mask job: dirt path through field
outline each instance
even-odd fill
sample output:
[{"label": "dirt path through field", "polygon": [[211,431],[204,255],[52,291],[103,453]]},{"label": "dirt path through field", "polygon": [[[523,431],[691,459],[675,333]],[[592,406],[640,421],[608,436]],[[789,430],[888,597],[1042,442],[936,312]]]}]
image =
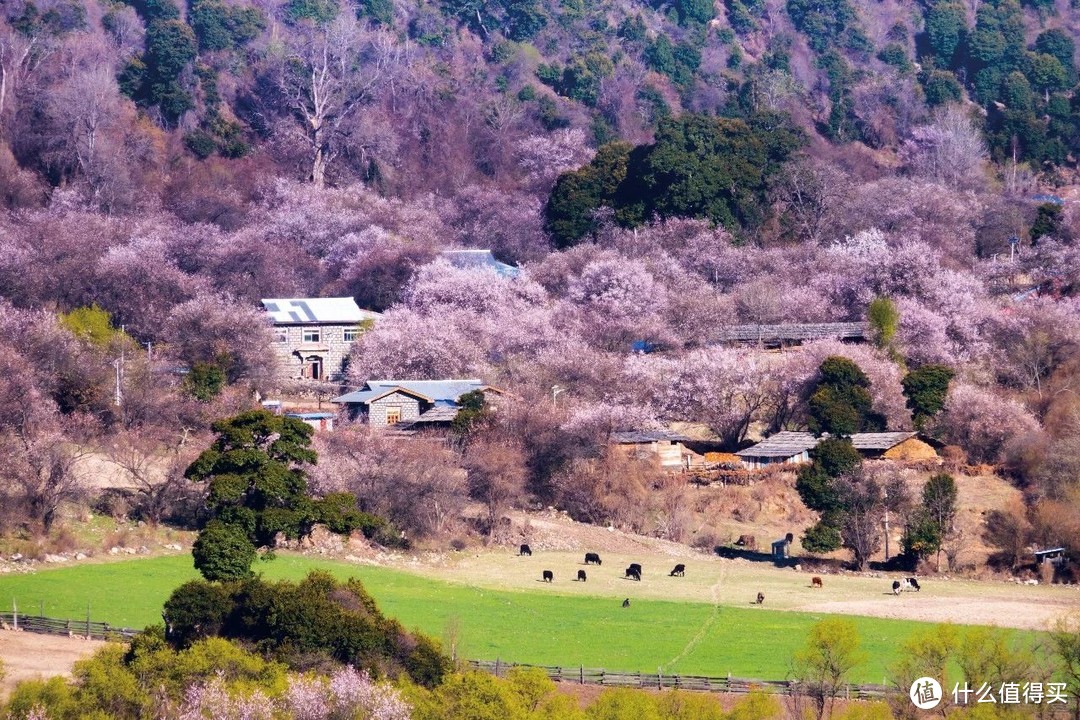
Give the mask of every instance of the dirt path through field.
[{"label": "dirt path through field", "polygon": [[712,611],[693,638],[687,644],[680,653],[673,658],[664,666],[664,670],[674,665],[690,653],[697,644],[706,636],[717,620],[720,612],[720,605],[719,590],[726,574],[726,569],[721,568],[720,576],[710,588],[710,594],[712,602]]},{"label": "dirt path through field", "polygon": [[106,644],[105,642],[8,630],[0,630],[0,658],[3,662],[7,674],[0,683],[0,699],[5,699],[19,681],[35,678],[47,678],[59,675],[69,676],[75,662],[91,655]]}]

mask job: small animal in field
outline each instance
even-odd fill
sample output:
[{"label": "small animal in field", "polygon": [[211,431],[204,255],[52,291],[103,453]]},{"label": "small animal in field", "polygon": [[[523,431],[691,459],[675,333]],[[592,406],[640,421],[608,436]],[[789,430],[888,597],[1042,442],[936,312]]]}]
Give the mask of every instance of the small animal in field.
[{"label": "small animal in field", "polygon": [[585,554],[585,558],[584,562],[586,565],[591,564],[601,565],[601,559],[598,553],[590,552]]},{"label": "small animal in field", "polygon": [[586,582],[587,578],[586,571],[580,568],[577,572],[577,581]]},{"label": "small animal in field", "polygon": [[519,556],[531,556],[532,554],[530,546],[527,544],[521,544],[519,548]]},{"label": "small animal in field", "polygon": [[544,570],[542,573],[542,580],[549,583],[553,582],[553,572],[549,570]]},{"label": "small animal in field", "polygon": [[685,564],[680,563],[675,565],[673,569],[669,574],[670,577],[683,577],[685,574]]},{"label": "small animal in field", "polygon": [[622,608],[626,608],[630,607],[630,602],[629,598],[626,598],[622,603]]},{"label": "small animal in field", "polygon": [[895,580],[892,584],[892,591],[894,595],[898,595],[901,593],[902,587],[900,580]]},{"label": "small animal in field", "polygon": [[636,570],[636,571],[640,576],[642,573],[642,567],[640,564],[636,563],[631,563],[628,567],[631,569]]},{"label": "small animal in field", "polygon": [[760,592],[757,595],[756,600],[756,604],[760,605],[764,603],[765,597],[764,593]]},{"label": "small animal in field", "polygon": [[818,576],[814,576],[811,580],[811,588],[823,588],[823,583],[822,578]]},{"label": "small animal in field", "polygon": [[641,581],[641,575],[640,570],[630,565],[625,571],[625,578],[631,578],[637,581]]},{"label": "small animal in field", "polygon": [[917,592],[921,590],[921,588],[916,578],[914,577],[906,577],[903,582],[906,590],[913,590]]}]

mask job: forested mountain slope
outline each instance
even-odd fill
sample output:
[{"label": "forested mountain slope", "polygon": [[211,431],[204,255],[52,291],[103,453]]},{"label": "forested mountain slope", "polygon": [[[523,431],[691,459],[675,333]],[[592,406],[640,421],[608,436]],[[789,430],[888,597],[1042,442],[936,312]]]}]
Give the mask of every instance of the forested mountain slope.
[{"label": "forested mountain slope", "polygon": [[[893,430],[914,426],[900,380],[913,369],[941,363],[956,372],[944,410],[924,427],[973,461],[997,463],[1027,490],[1030,508],[1004,536],[1059,543],[1073,537],[1080,398],[1074,390],[1080,334],[1076,164],[1080,117],[1075,50],[1079,12],[1067,2],[782,0],[660,3],[569,0],[252,0],[10,0],[0,5],[0,318],[0,443],[10,459],[1,472],[7,517],[48,525],[67,496],[74,451],[92,442],[165,453],[177,468],[188,433],[251,402],[250,389],[275,392],[267,326],[255,308],[261,297],[348,295],[385,316],[353,347],[349,378],[481,376],[525,400],[465,449],[425,448],[414,464],[373,441],[360,452],[367,464],[334,478],[393,476],[427,467],[463,468],[516,484],[492,502],[556,501],[582,518],[642,528],[656,519],[675,537],[677,506],[642,478],[596,465],[609,432],[677,420],[703,421],[732,449],[756,429],[803,428],[819,365],[832,354],[851,357],[868,377],[874,414]],[[802,352],[766,356],[717,345],[724,325],[862,320],[875,299],[892,308],[871,345],[811,344]],[[482,247],[526,270],[515,282],[433,261],[447,247]],[[447,521],[408,515],[409,497],[371,499],[419,535]],[[423,488],[460,500],[467,490],[449,479]],[[570,389],[552,404],[552,385]]]}]

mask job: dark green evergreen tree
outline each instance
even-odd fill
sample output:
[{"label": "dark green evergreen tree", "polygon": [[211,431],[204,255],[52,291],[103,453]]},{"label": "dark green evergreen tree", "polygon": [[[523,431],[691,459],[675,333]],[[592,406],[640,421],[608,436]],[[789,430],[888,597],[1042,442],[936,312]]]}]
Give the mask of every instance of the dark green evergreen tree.
[{"label": "dark green evergreen tree", "polygon": [[907,401],[907,406],[912,412],[913,421],[916,428],[921,429],[944,408],[947,397],[949,384],[955,372],[947,366],[939,364],[926,364],[908,373],[901,382]]}]

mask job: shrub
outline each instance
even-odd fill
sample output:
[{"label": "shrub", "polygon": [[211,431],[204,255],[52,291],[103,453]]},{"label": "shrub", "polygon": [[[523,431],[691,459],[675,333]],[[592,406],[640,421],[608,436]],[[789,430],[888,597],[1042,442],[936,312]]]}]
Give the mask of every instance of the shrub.
[{"label": "shrub", "polygon": [[223,581],[240,579],[250,575],[250,568],[256,557],[256,549],[243,531],[235,525],[214,521],[201,531],[192,548],[195,568],[209,581]]}]

